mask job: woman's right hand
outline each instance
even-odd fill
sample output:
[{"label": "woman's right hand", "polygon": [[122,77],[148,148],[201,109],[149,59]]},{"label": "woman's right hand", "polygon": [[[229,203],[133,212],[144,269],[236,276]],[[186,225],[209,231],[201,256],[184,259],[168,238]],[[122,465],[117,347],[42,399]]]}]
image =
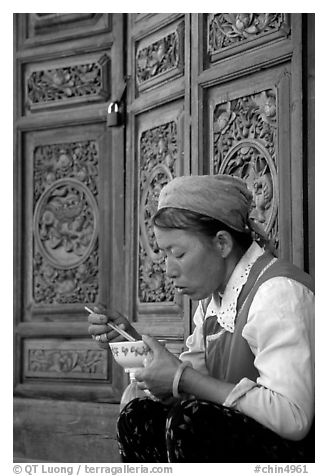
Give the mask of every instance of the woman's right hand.
[{"label": "woman's right hand", "polygon": [[135,329],[130,323],[126,317],[125,317],[117,311],[106,311],[105,306],[99,304],[93,307],[93,312],[89,314],[88,319],[89,324],[88,331],[92,338],[97,340],[98,343],[101,348],[108,349],[108,342],[114,342],[125,341],[124,337],[107,325],[109,321],[127,332],[138,340],[141,340],[141,337]]}]

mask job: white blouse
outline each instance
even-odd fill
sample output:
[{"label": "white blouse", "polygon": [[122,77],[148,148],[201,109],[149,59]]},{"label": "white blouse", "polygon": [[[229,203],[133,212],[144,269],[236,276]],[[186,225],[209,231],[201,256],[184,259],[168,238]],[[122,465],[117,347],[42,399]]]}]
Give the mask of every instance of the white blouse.
[{"label": "white blouse", "polygon": [[[294,280],[283,277],[276,277],[268,280],[260,286],[249,309],[248,319],[242,333],[255,357],[254,364],[260,374],[255,383],[246,377],[236,384],[224,402],[223,406],[235,408],[284,437],[293,440],[300,440],[307,434],[312,422],[314,411],[314,294],[307,288]],[[213,296],[205,315],[200,302],[194,316],[195,329],[186,342],[188,350],[181,354],[180,359],[191,361],[194,368],[204,374],[208,374],[205,363],[205,350],[203,336],[203,322],[206,317],[215,313],[224,330],[214,337],[219,339],[223,332],[233,332],[236,313],[236,302],[243,285],[246,281],[251,266],[263,250],[255,242],[237,265],[222,296]],[[223,308],[232,310],[228,322],[222,322],[220,317]]]}]

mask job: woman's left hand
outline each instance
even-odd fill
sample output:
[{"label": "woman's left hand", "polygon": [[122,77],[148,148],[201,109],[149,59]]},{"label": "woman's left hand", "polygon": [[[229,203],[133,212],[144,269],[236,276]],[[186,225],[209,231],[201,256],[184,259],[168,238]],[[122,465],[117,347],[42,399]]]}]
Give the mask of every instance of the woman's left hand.
[{"label": "woman's left hand", "polygon": [[135,377],[138,382],[138,386],[143,389],[149,389],[152,394],[159,398],[166,398],[172,394],[172,385],[175,373],[180,363],[180,360],[167,350],[155,338],[148,336],[142,336],[143,341],[151,348],[153,355],[152,360],[145,365],[147,365],[144,369],[136,371]]}]

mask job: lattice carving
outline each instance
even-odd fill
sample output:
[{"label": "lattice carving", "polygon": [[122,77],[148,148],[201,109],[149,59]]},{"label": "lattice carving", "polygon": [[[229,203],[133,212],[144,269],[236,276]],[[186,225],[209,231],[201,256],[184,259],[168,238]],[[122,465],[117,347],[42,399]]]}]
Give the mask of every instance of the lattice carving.
[{"label": "lattice carving", "polygon": [[36,146],[34,152],[34,236],[33,259],[33,296],[36,303],[50,304],[59,303],[94,302],[98,292],[98,208],[96,199],[98,194],[98,151],[96,141],[82,141],[73,143]]},{"label": "lattice carving", "polygon": [[25,374],[30,377],[34,377],[69,378],[106,378],[107,368],[107,362],[106,353],[100,350],[50,349],[33,349],[28,349],[27,358],[27,366]]},{"label": "lattice carving", "polygon": [[270,32],[278,31],[281,26],[285,24],[285,14],[279,13],[219,13],[215,14],[209,14],[208,19],[208,49],[209,53],[216,52],[230,46],[238,44],[247,40],[253,39]]},{"label": "lattice carving", "polygon": [[138,88],[143,90],[143,84],[160,76],[163,80],[163,75],[168,78],[170,73],[179,72],[183,67],[184,62],[183,53],[183,45],[184,39],[183,37],[184,27],[181,23],[176,30],[146,47],[138,49],[136,56],[136,80]]},{"label": "lattice carving", "polygon": [[108,72],[109,58],[105,53],[99,60],[86,63],[45,70],[33,71],[27,79],[27,104],[32,110],[38,106],[46,106],[70,102],[84,102],[91,99],[106,99],[108,96],[108,83],[109,77]]},{"label": "lattice carving", "polygon": [[177,123],[173,121],[145,131],[141,134],[140,143],[140,201],[139,206],[140,228],[139,253],[139,302],[148,303],[174,301],[174,288],[172,280],[167,277],[165,271],[165,261],[163,256],[159,251],[151,222],[151,218],[156,211],[160,191],[165,184],[172,179],[175,174],[175,165],[178,153],[177,136]]},{"label": "lattice carving", "polygon": [[278,201],[277,178],[277,117],[276,90],[270,89],[256,94],[217,104],[214,109],[213,120],[213,143],[214,147],[213,168],[213,173],[224,173],[240,177],[246,180],[249,188],[253,194],[253,208],[250,215],[269,235],[278,248],[278,234],[277,215]]}]

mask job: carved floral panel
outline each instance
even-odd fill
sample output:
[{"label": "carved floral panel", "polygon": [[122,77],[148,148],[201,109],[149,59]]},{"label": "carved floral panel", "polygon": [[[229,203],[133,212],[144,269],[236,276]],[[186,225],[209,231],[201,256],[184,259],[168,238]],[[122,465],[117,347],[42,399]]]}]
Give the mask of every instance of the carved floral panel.
[{"label": "carved floral panel", "polygon": [[106,100],[109,95],[109,58],[105,53],[100,59],[73,65],[63,66],[56,68],[31,71],[26,79],[26,106],[31,110],[43,108],[51,106],[66,105],[94,100]]},{"label": "carved floral panel", "polygon": [[136,81],[139,92],[148,87],[183,72],[184,60],[184,25],[182,23],[177,26],[175,30],[171,32],[147,46],[139,45],[136,55]]},{"label": "carved floral panel", "polygon": [[278,247],[278,224],[277,217],[278,201],[277,178],[277,98],[275,89],[270,89],[255,94],[238,98],[231,101],[223,102],[215,105],[213,115],[213,174],[223,173],[240,177],[246,181],[249,188],[253,194],[252,210],[250,216],[269,236],[273,240],[275,247]]},{"label": "carved floral panel", "polygon": [[285,34],[289,31],[288,24],[287,15],[282,13],[217,13],[208,15],[208,52],[212,54],[231,46],[235,46],[247,41],[281,30],[281,34]]},{"label": "carved floral panel", "polygon": [[108,360],[105,352],[98,349],[79,349],[73,348],[61,349],[59,348],[55,349],[39,348],[30,344],[26,352],[25,367],[25,377],[47,377],[63,379],[67,378],[72,379],[107,379],[108,367]]},{"label": "carved floral panel", "polygon": [[170,181],[175,176],[175,167],[178,153],[177,136],[177,124],[175,120],[145,131],[141,134],[139,147],[140,147],[139,225],[140,229],[139,238],[139,275],[138,279],[139,289],[139,301],[143,303],[174,302],[174,288],[172,280],[167,277],[165,271],[165,262],[164,257],[158,248],[151,222],[152,217],[157,209],[158,198],[162,187]]},{"label": "carved floral panel", "polygon": [[78,142],[36,146],[34,150],[34,198],[33,202],[34,218],[33,277],[33,299],[38,304],[50,304],[84,302],[94,302],[98,292],[98,210],[97,202],[98,190],[98,162],[99,156],[96,141],[89,140]]}]

